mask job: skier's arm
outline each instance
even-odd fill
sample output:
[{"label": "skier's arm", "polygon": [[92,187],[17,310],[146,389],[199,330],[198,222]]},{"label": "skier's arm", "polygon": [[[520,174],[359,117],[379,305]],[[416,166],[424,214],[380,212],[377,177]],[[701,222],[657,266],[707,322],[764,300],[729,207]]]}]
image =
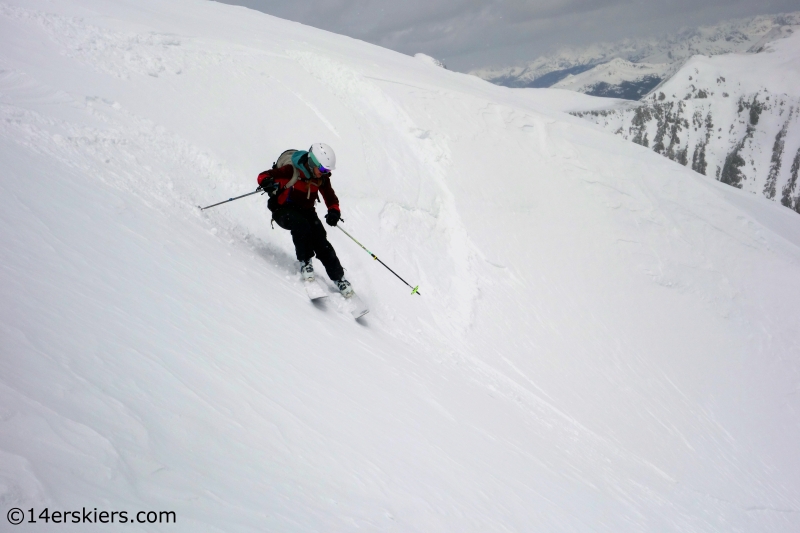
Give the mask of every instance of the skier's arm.
[{"label": "skier's arm", "polygon": [[270,197],[274,196],[277,191],[279,186],[271,176],[271,171],[267,170],[259,174],[257,180],[259,187],[269,194]]},{"label": "skier's arm", "polygon": [[322,184],[319,189],[322,196],[329,211],[332,210],[340,211],[338,198],[335,193],[331,185],[330,179],[329,177],[325,177]]},{"label": "skier's arm", "polygon": [[287,166],[275,169],[265,171],[259,174],[257,180],[260,187],[269,193],[271,188],[273,192],[271,196],[278,192],[278,190],[286,185],[290,181],[292,173],[291,165],[287,165]]}]

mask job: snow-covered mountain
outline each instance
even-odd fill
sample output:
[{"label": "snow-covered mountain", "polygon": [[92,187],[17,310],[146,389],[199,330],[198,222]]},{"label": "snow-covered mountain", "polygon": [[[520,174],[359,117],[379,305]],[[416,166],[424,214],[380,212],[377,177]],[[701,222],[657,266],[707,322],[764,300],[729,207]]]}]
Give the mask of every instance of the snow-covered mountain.
[{"label": "snow-covered mountain", "polygon": [[577,114],[594,121],[609,130],[708,176],[755,194],[762,195],[800,212],[800,185],[797,178],[800,158],[800,31],[791,37],[771,43],[759,54],[734,54],[710,58],[701,56],[694,57],[672,78],[641,103],[618,105],[610,109]]},{"label": "snow-covered mountain", "polygon": [[540,57],[527,65],[473,70],[471,73],[494,83],[511,87],[555,87],[579,91],[590,95],[637,100],[676,72],[693,55],[715,56],[720,54],[754,52],[762,49],[766,43],[788,36],[800,29],[800,12],[733,20],[715,25],[690,29],[656,38],[628,39],[614,43],[599,43],[580,48],[564,48],[554,53]]},{"label": "snow-covered mountain", "polygon": [[619,98],[630,100],[638,100],[659,84],[673,70],[673,64],[669,63],[652,64],[648,63],[635,63],[619,58],[615,58],[610,61],[574,75],[570,74],[560,81],[552,85],[553,88],[572,90],[595,96]]},{"label": "snow-covered mountain", "polygon": [[[715,532],[793,533],[800,530],[800,340],[800,217],[768,200],[719,183],[564,112],[597,105],[598,99],[566,90],[512,90],[405,55],[238,7],[198,0],[5,0],[0,12],[0,531],[226,532],[303,531]],[[286,148],[304,148],[317,141],[331,143],[338,157],[333,179],[347,230],[423,293],[418,297],[336,228],[327,232],[355,287],[372,311],[356,323],[328,281],[329,302],[314,306],[303,292],[290,234],[271,227],[265,198],[257,194],[202,212],[196,208],[254,190],[257,176]]]}]

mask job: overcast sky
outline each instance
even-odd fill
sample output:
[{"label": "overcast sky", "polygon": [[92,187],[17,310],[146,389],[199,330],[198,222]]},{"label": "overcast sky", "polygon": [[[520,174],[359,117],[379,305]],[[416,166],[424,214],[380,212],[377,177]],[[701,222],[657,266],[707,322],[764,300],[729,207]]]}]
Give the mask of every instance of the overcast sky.
[{"label": "overcast sky", "polygon": [[612,41],[673,31],[683,27],[713,24],[727,19],[800,10],[800,0],[469,0],[220,0],[226,3],[246,6],[269,14],[356,38],[408,54],[422,52],[442,60],[452,69],[463,71],[478,67],[507,65],[531,59],[565,45],[579,46],[599,41]]}]

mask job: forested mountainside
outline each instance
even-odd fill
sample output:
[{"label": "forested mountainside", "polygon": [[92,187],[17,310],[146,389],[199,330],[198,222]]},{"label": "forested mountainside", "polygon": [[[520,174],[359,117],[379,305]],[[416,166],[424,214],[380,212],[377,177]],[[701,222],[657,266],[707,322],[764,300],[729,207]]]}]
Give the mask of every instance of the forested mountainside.
[{"label": "forested mountainside", "polygon": [[620,106],[606,110],[579,112],[574,114],[589,119],[629,140],[646,147],[694,170],[730,185],[764,196],[800,213],[800,187],[797,182],[800,171],[800,97],[798,93],[800,46],[800,34],[770,44],[762,53],[754,54],[694,58],[670,80],[640,103]]}]

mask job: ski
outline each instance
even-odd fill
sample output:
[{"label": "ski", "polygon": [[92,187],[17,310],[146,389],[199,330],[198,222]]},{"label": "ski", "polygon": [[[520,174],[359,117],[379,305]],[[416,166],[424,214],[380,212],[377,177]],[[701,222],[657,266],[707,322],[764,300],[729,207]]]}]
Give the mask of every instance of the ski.
[{"label": "ski", "polygon": [[[354,319],[360,318],[367,314],[369,310],[361,298],[354,292],[348,297],[341,296],[344,304],[344,310],[348,311]],[[328,297],[328,292],[318,280],[304,280],[303,284],[306,292],[310,300],[314,301],[323,299]]]},{"label": "ski", "polygon": [[315,279],[313,280],[308,280],[304,281],[304,287],[309,298],[312,301],[320,299],[327,298],[328,294],[320,283]]},{"label": "ski", "polygon": [[356,319],[360,318],[367,314],[369,310],[366,305],[360,297],[354,292],[350,297],[345,299],[347,309],[348,309],[352,316]]}]

